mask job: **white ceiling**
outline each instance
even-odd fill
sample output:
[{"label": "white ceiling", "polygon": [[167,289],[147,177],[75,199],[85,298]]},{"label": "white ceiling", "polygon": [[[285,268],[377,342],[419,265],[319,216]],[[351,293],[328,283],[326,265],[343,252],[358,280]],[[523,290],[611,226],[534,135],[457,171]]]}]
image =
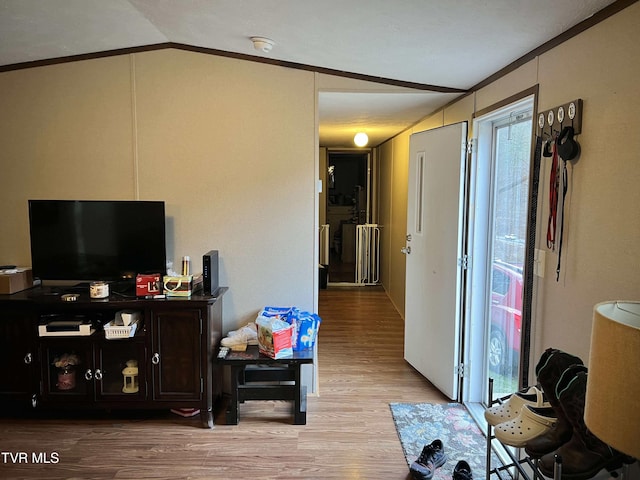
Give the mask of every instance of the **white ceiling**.
[{"label": "white ceiling", "polygon": [[[175,43],[294,63],[320,71],[319,88],[320,145],[348,147],[356,130],[368,131],[371,145],[376,145],[405,129],[461,94],[447,93],[447,89],[464,91],[615,1],[611,0],[402,0],[394,2],[387,0],[40,0],[0,0],[0,66],[165,43]],[[276,42],[270,53],[254,51],[250,36],[265,36]],[[415,84],[416,89],[390,85],[394,82]]]}]

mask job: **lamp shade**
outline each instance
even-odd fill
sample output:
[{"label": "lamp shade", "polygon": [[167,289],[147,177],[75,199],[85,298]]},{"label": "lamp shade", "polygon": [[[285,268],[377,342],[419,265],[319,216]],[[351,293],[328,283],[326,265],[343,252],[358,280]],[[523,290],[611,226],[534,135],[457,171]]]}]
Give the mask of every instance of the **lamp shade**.
[{"label": "lamp shade", "polygon": [[604,442],[619,451],[635,458],[640,458],[640,302],[615,301],[596,304],[594,308],[585,409],[585,422],[590,431]]}]

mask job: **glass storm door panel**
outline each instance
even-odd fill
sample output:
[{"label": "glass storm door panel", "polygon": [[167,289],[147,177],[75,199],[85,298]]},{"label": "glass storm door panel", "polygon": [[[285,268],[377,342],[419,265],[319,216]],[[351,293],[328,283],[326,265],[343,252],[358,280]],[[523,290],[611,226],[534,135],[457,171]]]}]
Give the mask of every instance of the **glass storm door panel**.
[{"label": "glass storm door panel", "polygon": [[494,392],[499,396],[518,390],[519,369],[522,326],[523,275],[527,227],[531,137],[532,123],[530,115],[523,119],[515,122],[510,117],[506,122],[498,123],[494,126],[495,175],[493,185],[493,210],[490,240],[490,256],[492,263],[490,273],[489,324],[488,360],[489,374],[494,376]]},{"label": "glass storm door panel", "polygon": [[474,142],[471,175],[468,232],[471,267],[468,271],[468,285],[466,303],[466,360],[475,365],[484,365],[483,369],[472,369],[465,383],[464,402],[476,403],[486,399],[488,379],[493,378],[493,398],[499,398],[518,390],[521,372],[520,363],[521,355],[529,355],[522,351],[523,335],[522,315],[528,227],[533,105],[533,96],[524,99],[480,117],[474,121]]}]

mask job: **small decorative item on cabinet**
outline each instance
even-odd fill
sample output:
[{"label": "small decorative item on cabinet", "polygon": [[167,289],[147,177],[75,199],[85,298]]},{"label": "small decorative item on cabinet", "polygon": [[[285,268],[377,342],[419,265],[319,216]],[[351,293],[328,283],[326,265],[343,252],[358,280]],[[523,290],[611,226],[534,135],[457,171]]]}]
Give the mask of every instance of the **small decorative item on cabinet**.
[{"label": "small decorative item on cabinet", "polygon": [[53,365],[58,368],[58,382],[55,386],[60,390],[73,390],[76,386],[76,366],[81,362],[76,354],[69,354],[65,353],[59,357],[56,357],[53,362]]},{"label": "small decorative item on cabinet", "polygon": [[193,275],[178,275],[174,276],[166,275],[163,278],[163,293],[168,297],[191,297],[193,290]]},{"label": "small decorative item on cabinet", "polygon": [[139,389],[137,377],[138,377],[138,364],[137,360],[130,360],[126,362],[126,367],[122,371],[124,379],[123,393],[137,393]]}]

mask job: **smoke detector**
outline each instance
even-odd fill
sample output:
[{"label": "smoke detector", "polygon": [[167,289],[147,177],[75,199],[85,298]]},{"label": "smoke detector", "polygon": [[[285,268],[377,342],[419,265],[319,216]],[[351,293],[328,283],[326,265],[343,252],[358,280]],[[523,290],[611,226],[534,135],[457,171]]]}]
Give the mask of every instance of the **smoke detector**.
[{"label": "smoke detector", "polygon": [[253,43],[254,48],[259,51],[265,53],[269,53],[272,49],[276,42],[268,38],[255,36],[250,38]]}]

